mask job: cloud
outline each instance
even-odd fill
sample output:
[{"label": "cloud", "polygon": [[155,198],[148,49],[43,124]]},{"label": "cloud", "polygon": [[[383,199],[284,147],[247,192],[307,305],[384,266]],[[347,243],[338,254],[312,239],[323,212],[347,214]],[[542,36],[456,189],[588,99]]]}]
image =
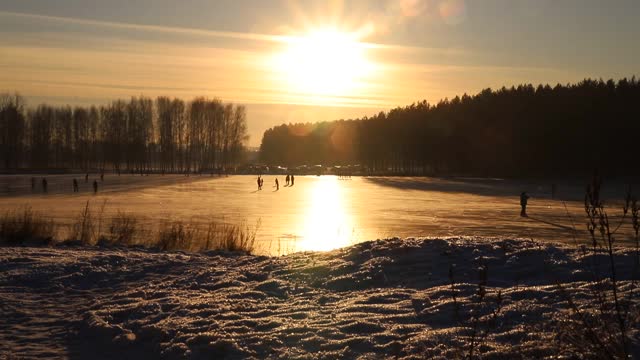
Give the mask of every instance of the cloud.
[{"label": "cloud", "polygon": [[287,37],[275,35],[237,32],[223,31],[217,31],[189,28],[164,26],[135,24],[87,19],[42,15],[36,14],[21,13],[0,11],[0,16],[13,17],[28,19],[79,25],[116,29],[121,29],[141,31],[203,36],[210,37],[225,38],[243,40],[248,40],[278,42],[283,42],[287,41]]}]

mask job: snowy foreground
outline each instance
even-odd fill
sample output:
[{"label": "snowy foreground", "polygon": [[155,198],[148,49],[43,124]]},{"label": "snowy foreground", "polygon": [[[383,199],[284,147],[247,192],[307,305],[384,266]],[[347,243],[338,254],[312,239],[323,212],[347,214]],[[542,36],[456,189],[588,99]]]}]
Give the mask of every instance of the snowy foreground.
[{"label": "snowy foreground", "polygon": [[[56,248],[0,247],[0,358],[68,357],[73,358],[373,358],[454,358],[467,356],[474,342],[474,353],[489,358],[537,358],[570,355],[568,348],[559,334],[571,335],[567,297],[586,307],[593,298],[593,286],[587,282],[592,276],[588,269],[593,257],[571,247],[518,240],[458,238],[454,239],[396,239],[367,242],[330,252],[298,253],[282,257],[251,256],[214,252],[204,254],[160,253],[143,250],[91,248]],[[478,269],[483,262],[488,268],[487,296],[480,302],[478,296]],[[630,274],[632,250],[618,252],[619,274]],[[455,300],[451,289],[450,268],[456,285]],[[601,258],[602,269],[608,260]],[[624,281],[623,289],[632,285]]]}]

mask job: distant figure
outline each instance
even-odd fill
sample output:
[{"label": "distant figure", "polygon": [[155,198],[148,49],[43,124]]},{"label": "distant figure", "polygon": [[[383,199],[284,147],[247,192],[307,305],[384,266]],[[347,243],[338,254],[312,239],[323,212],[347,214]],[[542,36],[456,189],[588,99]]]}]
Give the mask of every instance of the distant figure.
[{"label": "distant figure", "polygon": [[43,192],[46,193],[47,193],[47,186],[48,184],[46,178],[43,178],[42,180],[42,184]]},{"label": "distant figure", "polygon": [[286,178],[286,186],[289,186],[290,178],[290,177],[287,173]]},{"label": "distant figure", "polygon": [[36,181],[35,177],[32,177],[31,180],[31,190],[34,191],[36,186]]},{"label": "distant figure", "polygon": [[261,179],[259,175],[257,178],[257,182],[258,190],[261,190]]},{"label": "distant figure", "polygon": [[79,191],[78,182],[76,178],[74,178],[73,181],[73,192],[77,192]]},{"label": "distant figure", "polygon": [[526,193],[527,192],[522,192],[520,195],[521,212],[520,215],[522,217],[527,217],[526,210],[527,204],[529,197]]},{"label": "distant figure", "polygon": [[89,175],[89,173],[86,173],[85,176],[85,183],[88,183]]},{"label": "distant figure", "polygon": [[276,191],[279,190],[279,182],[277,178],[277,176],[275,180]]},{"label": "distant figure", "polygon": [[100,175],[100,178],[101,182],[104,181],[104,171],[102,171]]},{"label": "distant figure", "polygon": [[294,176],[295,175],[291,174],[290,181],[290,186],[293,186],[294,184]]},{"label": "distant figure", "polygon": [[96,194],[98,190],[98,184],[97,180],[94,180],[93,184],[94,194]]},{"label": "distant figure", "polygon": [[557,190],[557,187],[555,183],[552,183],[551,188],[551,198],[554,199],[555,199]]}]

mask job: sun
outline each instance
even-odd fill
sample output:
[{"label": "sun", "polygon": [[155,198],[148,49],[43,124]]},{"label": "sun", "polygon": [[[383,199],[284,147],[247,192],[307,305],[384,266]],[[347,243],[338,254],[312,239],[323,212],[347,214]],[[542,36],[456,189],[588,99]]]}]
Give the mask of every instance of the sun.
[{"label": "sun", "polygon": [[371,71],[372,65],[366,57],[366,46],[360,42],[356,34],[352,34],[333,29],[321,29],[312,31],[303,36],[290,37],[284,50],[275,56],[275,67],[289,91],[314,96],[328,96],[335,97],[353,95],[364,85],[363,81]]}]

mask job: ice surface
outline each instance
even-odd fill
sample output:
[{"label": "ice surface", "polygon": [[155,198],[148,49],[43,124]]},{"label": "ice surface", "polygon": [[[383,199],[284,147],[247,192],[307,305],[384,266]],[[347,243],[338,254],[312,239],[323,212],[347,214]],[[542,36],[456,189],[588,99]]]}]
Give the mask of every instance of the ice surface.
[{"label": "ice surface", "polygon": [[[272,186],[275,176],[266,175],[264,190],[257,191],[254,176],[212,177],[208,176],[154,175],[147,176],[106,174],[104,182],[100,182],[100,192],[94,197],[90,185],[95,175],[90,176],[89,183],[84,183],[82,175],[49,175],[49,194],[42,195],[39,188],[32,194],[30,187],[30,176],[0,176],[0,211],[30,206],[64,224],[71,224],[83,208],[88,199],[96,213],[105,200],[105,222],[120,210],[140,217],[142,226],[150,228],[165,220],[179,220],[204,224],[212,220],[235,223],[245,222],[253,227],[259,218],[261,222],[257,235],[259,253],[277,255],[304,250],[329,250],[368,240],[387,237],[448,236],[492,236],[568,242],[574,238],[587,239],[584,211],[584,183],[580,181],[557,180],[558,199],[550,199],[551,180],[519,181],[494,179],[359,177],[344,181],[332,176],[300,176],[293,187],[282,186],[277,192]],[[620,212],[619,200],[624,194],[625,182],[604,182],[603,197],[614,221]],[[519,193],[526,190],[532,197],[529,202],[529,218],[520,218]],[[80,194],[70,192],[73,176],[80,179]]]}]

